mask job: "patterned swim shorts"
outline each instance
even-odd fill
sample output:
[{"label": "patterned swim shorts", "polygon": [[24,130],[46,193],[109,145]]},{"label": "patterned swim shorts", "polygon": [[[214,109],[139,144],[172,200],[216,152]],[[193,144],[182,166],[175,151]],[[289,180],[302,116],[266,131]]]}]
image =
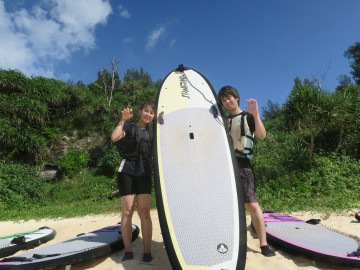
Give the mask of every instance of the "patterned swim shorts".
[{"label": "patterned swim shorts", "polygon": [[242,184],[244,195],[244,202],[247,203],[252,203],[257,202],[255,181],[253,172],[251,168],[240,168],[239,171],[241,184]]}]

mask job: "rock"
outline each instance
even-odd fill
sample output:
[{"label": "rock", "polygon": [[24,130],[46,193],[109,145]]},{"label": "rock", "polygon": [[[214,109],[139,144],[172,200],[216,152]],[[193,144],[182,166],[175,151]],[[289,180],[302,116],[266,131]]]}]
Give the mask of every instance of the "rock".
[{"label": "rock", "polygon": [[47,181],[52,181],[56,180],[57,176],[57,172],[59,171],[55,170],[45,170],[43,171],[42,171],[38,174],[42,177]]}]

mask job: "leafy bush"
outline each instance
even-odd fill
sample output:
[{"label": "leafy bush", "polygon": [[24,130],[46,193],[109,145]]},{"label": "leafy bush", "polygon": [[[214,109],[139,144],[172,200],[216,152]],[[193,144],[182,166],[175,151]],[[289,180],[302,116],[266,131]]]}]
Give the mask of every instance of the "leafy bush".
[{"label": "leafy bush", "polygon": [[25,207],[31,202],[41,202],[44,198],[44,180],[37,175],[35,170],[31,167],[22,165],[14,164],[7,164],[3,161],[0,161],[0,202],[3,208],[12,207],[18,208]]},{"label": "leafy bush", "polygon": [[73,176],[81,171],[81,169],[85,167],[90,159],[90,158],[89,154],[79,149],[73,149],[71,150],[70,150],[63,156],[59,159],[59,164],[58,164],[62,175]]},{"label": "leafy bush", "polygon": [[110,148],[108,152],[100,159],[97,165],[97,171],[101,174],[110,177],[114,176],[115,170],[116,172],[116,167],[118,167],[121,160],[121,159],[120,155],[116,147],[115,146]]},{"label": "leafy bush", "polygon": [[49,202],[57,202],[60,204],[73,203],[77,203],[81,202],[85,203],[98,201],[107,200],[107,196],[116,189],[116,182],[111,178],[106,177],[102,176],[95,176],[92,172],[85,169],[82,169],[80,174],[75,178],[71,179],[71,181],[58,181],[53,183],[47,187],[47,197],[49,200]]},{"label": "leafy bush", "polygon": [[335,211],[339,209],[354,208],[359,206],[358,195],[360,192],[360,179],[358,176],[360,173],[360,162],[352,159],[346,156],[338,156],[334,155],[329,157],[314,155],[314,163],[311,169],[302,171],[295,171],[282,175],[275,179],[259,182],[258,197],[262,202],[273,210],[278,210],[297,211],[312,208],[323,209]]}]

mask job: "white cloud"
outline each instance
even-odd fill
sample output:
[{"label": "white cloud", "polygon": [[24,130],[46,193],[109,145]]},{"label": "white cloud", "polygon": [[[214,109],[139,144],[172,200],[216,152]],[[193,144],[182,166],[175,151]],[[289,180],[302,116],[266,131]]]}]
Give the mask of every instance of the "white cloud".
[{"label": "white cloud", "polygon": [[131,16],[128,10],[121,5],[119,5],[119,13],[121,18],[127,19],[131,18]]},{"label": "white cloud", "polygon": [[159,41],[162,36],[164,36],[165,32],[166,32],[165,27],[162,26],[157,29],[153,31],[149,34],[148,39],[147,37],[146,49],[149,49],[155,46]]},{"label": "white cloud", "polygon": [[170,45],[170,47],[175,47],[177,43],[177,41],[178,40],[175,39],[171,40]]},{"label": "white cloud", "polygon": [[1,38],[0,47],[0,68],[7,69],[18,69],[28,75],[52,75],[54,66],[59,61],[65,61],[69,60],[73,53],[82,50],[89,50],[95,47],[95,28],[101,24],[106,24],[108,16],[113,12],[108,0],[46,0],[40,1],[31,9],[19,9],[11,13],[6,11],[4,1],[0,0],[0,34]]},{"label": "white cloud", "polygon": [[135,40],[131,37],[126,37],[128,38],[124,38],[123,41],[124,45],[125,44],[131,43]]},{"label": "white cloud", "polygon": [[29,65],[28,63],[34,61],[34,57],[31,53],[31,51],[26,45],[26,37],[23,35],[14,33],[15,30],[12,24],[10,16],[6,12],[4,7],[4,3],[0,0],[0,34],[1,38],[0,47],[0,67],[2,68],[9,69],[7,68],[14,69],[18,67],[16,66]]}]

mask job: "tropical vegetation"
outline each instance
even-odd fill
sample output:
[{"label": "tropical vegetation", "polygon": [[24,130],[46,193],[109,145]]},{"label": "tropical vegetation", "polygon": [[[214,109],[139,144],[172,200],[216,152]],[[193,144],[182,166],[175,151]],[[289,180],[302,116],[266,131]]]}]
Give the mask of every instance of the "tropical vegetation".
[{"label": "tropical vegetation", "polygon": [[[110,143],[109,136],[120,117],[120,108],[137,105],[143,101],[154,100],[161,81],[154,81],[145,70],[128,69],[121,80],[116,68],[118,61],[112,60],[110,70],[104,69],[98,72],[96,81],[87,85],[81,82],[66,82],[44,77],[27,77],[21,71],[0,69],[0,208],[2,220],[13,220],[50,217],[67,217],[80,215],[118,212],[120,200],[116,199],[116,168],[121,160],[116,144]],[[270,101],[262,110],[262,115],[267,131],[267,140],[256,142],[256,155],[253,161],[259,199],[264,208],[279,211],[311,210],[336,211],[360,208],[360,128],[360,72],[360,43],[354,43],[343,55],[351,60],[352,76],[340,75],[338,87],[331,92],[323,87],[317,78],[301,80],[295,77],[293,88],[283,105]],[[56,176],[51,179],[44,178],[41,173],[47,167],[56,168]],[[154,198],[151,207],[157,207]]]}]

